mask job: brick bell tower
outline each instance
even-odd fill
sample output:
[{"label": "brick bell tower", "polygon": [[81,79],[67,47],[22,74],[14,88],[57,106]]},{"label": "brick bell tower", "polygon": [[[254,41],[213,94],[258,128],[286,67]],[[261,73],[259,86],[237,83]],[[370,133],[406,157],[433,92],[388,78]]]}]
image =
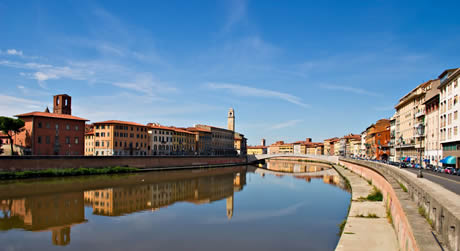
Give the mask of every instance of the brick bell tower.
[{"label": "brick bell tower", "polygon": [[71,96],[70,96],[66,94],[62,94],[58,95],[55,95],[53,98],[53,113],[58,114],[64,114],[71,115]]}]

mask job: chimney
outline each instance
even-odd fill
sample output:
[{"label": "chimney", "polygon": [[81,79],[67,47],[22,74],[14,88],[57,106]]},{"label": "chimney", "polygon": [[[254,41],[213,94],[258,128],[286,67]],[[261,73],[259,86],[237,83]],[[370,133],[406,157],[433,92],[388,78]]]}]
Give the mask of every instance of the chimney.
[{"label": "chimney", "polygon": [[306,143],[311,143],[312,142],[312,138],[306,138]]},{"label": "chimney", "polygon": [[267,140],[263,139],[261,141],[261,146],[266,146],[266,141]]}]

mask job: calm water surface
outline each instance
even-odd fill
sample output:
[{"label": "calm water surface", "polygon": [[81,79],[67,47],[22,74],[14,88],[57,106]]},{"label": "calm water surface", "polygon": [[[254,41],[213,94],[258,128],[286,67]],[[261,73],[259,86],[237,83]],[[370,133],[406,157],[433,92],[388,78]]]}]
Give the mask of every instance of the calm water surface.
[{"label": "calm water surface", "polygon": [[0,183],[0,250],[6,250],[233,250],[334,250],[338,241],[338,225],[346,216],[351,196],[345,189],[344,181],[333,170],[323,165],[273,159],[262,168],[247,166],[227,168],[144,173],[140,174],[64,178],[60,179],[41,179],[16,182]]}]

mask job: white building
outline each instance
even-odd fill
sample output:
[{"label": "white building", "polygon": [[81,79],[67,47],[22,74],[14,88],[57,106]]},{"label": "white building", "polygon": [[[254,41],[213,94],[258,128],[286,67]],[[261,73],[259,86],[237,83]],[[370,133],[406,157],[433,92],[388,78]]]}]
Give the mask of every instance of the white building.
[{"label": "white building", "polygon": [[458,117],[460,92],[459,83],[460,67],[455,69],[450,69],[445,71],[439,76],[440,82],[440,106],[439,110],[440,118],[439,124],[440,134],[440,139],[443,150],[443,158],[450,156],[456,157],[456,166],[459,167],[460,147],[460,135],[459,133],[460,121]]},{"label": "white building", "polygon": [[158,124],[154,124],[148,123],[149,129],[148,128],[149,141],[149,155],[170,155],[172,151],[172,136],[174,132],[172,128],[164,126]]}]

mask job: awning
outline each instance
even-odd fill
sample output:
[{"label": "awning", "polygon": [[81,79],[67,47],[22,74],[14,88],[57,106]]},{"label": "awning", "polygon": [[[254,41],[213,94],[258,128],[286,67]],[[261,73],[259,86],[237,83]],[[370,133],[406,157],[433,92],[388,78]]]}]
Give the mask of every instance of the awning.
[{"label": "awning", "polygon": [[411,161],[411,158],[410,157],[406,157],[404,160],[404,161],[409,162]]},{"label": "awning", "polygon": [[445,164],[456,164],[456,157],[452,156],[448,156],[439,161],[442,163]]},{"label": "awning", "polygon": [[430,163],[430,159],[424,159],[424,162],[429,163]]}]

